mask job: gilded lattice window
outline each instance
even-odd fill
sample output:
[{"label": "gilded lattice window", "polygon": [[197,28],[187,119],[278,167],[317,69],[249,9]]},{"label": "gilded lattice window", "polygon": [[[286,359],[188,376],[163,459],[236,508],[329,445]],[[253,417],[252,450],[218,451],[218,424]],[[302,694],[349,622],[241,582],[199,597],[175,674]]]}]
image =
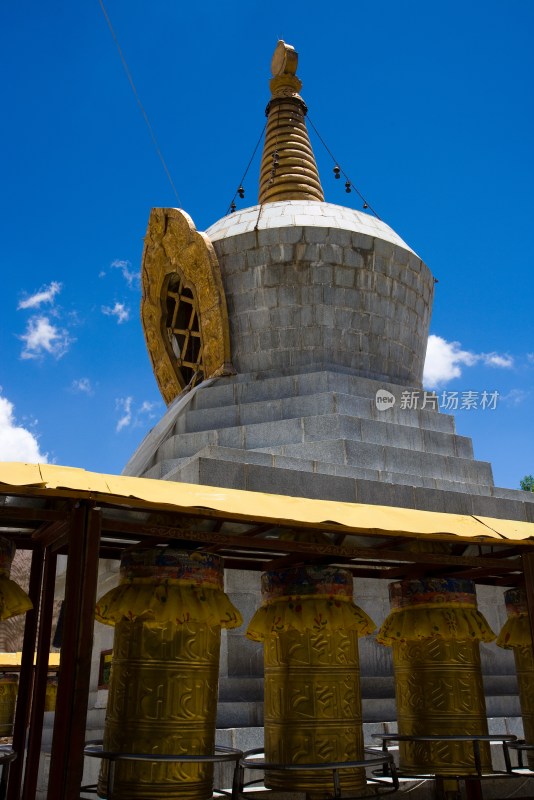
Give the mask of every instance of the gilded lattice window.
[{"label": "gilded lattice window", "polygon": [[194,385],[203,380],[235,373],[231,364],[229,323],[220,267],[212,244],[206,235],[197,231],[191,218],[179,209],[164,208],[151,211],[145,242],[141,274],[142,286],[141,317],[148,350],[157,382],[165,402],[169,405],[189,384]]},{"label": "gilded lattice window", "polygon": [[203,351],[199,320],[198,303],[193,289],[186,285],[182,276],[178,272],[169,276],[167,291],[164,301],[166,305],[166,323],[168,339],[176,359],[176,366],[181,374],[185,386],[190,383],[195,384],[204,378]]}]

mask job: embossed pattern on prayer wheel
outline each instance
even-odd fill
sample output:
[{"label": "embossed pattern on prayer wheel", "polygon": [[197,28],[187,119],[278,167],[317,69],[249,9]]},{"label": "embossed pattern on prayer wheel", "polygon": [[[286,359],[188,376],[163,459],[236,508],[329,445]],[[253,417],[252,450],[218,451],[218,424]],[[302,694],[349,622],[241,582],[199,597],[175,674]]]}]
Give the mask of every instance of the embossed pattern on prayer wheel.
[{"label": "embossed pattern on prayer wheel", "polygon": [[[262,577],[262,605],[249,624],[247,637],[264,642],[265,682],[264,722],[265,734],[265,757],[268,762],[289,765],[362,760],[364,751],[362,726],[359,671],[358,636],[374,631],[374,623],[353,603],[353,582],[351,572],[337,568],[308,565],[264,573]],[[300,772],[267,769],[264,782],[267,788],[306,792],[310,797],[325,798],[333,793],[333,781],[331,772],[311,769]],[[342,769],[339,774],[343,791],[357,793],[367,785],[364,770]]]},{"label": "embossed pattern on prayer wheel", "polygon": [[[363,758],[363,745],[357,633],[353,631],[312,632],[302,633],[292,630],[268,639],[264,642],[265,674],[265,702],[264,706],[265,752],[268,761],[288,764],[302,762],[314,763],[357,760]],[[331,774],[312,770],[300,773],[269,771],[265,777],[265,785],[270,788],[304,792],[324,796],[331,782]],[[363,770],[345,770],[340,773],[343,791],[357,791],[366,785]]]},{"label": "embossed pattern on prayer wheel", "polygon": [[14,674],[12,675],[3,675],[0,679],[0,737],[7,737],[12,735],[18,687],[18,676]]},{"label": "embossed pattern on prayer wheel", "polygon": [[[434,639],[419,640],[392,645],[399,734],[412,736],[435,735],[488,735],[478,642]],[[433,771],[440,775],[468,774],[475,772],[473,752],[470,742],[399,742],[401,771],[417,774]],[[491,762],[488,743],[480,743],[482,766],[489,770]]]},{"label": "embossed pattern on prayer wheel", "polygon": [[[514,588],[505,592],[505,601],[508,619],[498,637],[497,644],[507,649],[513,649],[519,689],[519,694],[525,741],[530,744],[534,743],[534,657],[526,596],[524,589]],[[527,761],[530,768],[534,770],[534,753],[527,752]]]},{"label": "embossed pattern on prayer wheel", "polygon": [[[223,591],[223,562],[212,554],[174,550],[170,547],[135,551],[124,554],[121,561],[121,583],[97,602],[96,619],[115,626],[115,632],[103,744],[104,749],[112,752],[169,755],[212,755],[214,751],[219,669],[220,627],[236,627],[242,623],[241,617]],[[214,765],[180,762],[117,761],[111,800],[206,800],[212,796]],[[106,795],[107,773],[104,761],[97,789],[101,797]]]},{"label": "embossed pattern on prayer wheel", "polygon": [[[522,715],[525,741],[529,743],[534,743],[534,658],[531,646],[514,647],[514,654],[519,688],[520,702]],[[534,770],[534,754],[528,751],[527,758],[530,769]]]},{"label": "embossed pattern on prayer wheel", "polygon": [[[477,609],[475,585],[469,580],[441,579],[409,580],[391,584],[389,589],[392,611],[382,626],[377,638],[380,643],[392,645],[399,735],[408,736],[488,735],[488,731],[478,641],[490,641],[495,638],[485,619]],[[399,757],[401,770],[411,774],[468,775],[476,772],[473,749],[471,742],[452,742],[444,740],[437,742],[401,742]],[[483,771],[491,768],[489,743],[479,743]]]},{"label": "embossed pattern on prayer wheel", "polygon": [[[220,637],[220,630],[199,624],[181,625],[138,620],[134,622],[124,621],[116,624],[103,748],[115,752],[131,752],[167,754],[206,754],[213,752],[217,701]],[[213,766],[204,764],[162,764],[130,761],[117,764],[113,800],[140,798],[180,798],[184,800],[197,800],[212,796]],[[99,788],[103,795],[105,775],[102,775]]]}]

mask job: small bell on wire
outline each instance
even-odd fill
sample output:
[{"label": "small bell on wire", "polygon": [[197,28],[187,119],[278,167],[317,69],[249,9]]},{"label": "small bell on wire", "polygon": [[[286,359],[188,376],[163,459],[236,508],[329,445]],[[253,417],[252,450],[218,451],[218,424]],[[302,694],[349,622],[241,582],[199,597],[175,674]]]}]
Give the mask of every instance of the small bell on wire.
[{"label": "small bell on wire", "polygon": [[236,211],[236,205],[234,201],[232,201],[230,208],[231,213],[232,213]]},{"label": "small bell on wire", "polygon": [[333,169],[335,179],[339,179],[340,177],[340,167],[336,164]]},{"label": "small bell on wire", "polygon": [[346,193],[351,193],[351,185],[349,180],[347,180],[345,184],[345,189]]},{"label": "small bell on wire", "polygon": [[273,162],[276,166],[278,164],[279,160],[279,155],[277,150],[276,149],[273,153]]},{"label": "small bell on wire", "polygon": [[363,206],[363,208],[364,210],[368,208],[368,206],[367,202],[364,201]]},{"label": "small bell on wire", "polygon": [[240,198],[243,199],[245,195],[245,192],[243,186],[240,185],[237,191]]}]

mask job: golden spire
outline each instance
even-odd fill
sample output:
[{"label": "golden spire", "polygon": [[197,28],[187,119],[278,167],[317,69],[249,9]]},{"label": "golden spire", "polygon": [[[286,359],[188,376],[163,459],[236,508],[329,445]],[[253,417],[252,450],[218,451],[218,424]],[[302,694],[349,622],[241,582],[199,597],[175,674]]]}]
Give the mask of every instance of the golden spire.
[{"label": "golden spire", "polygon": [[260,174],[259,204],[287,200],[307,200],[324,201],[324,196],[313,152],[305,123],[307,108],[299,94],[302,84],[296,74],[298,54],[293,47],[280,40],[274,52],[271,67],[273,77],[270,82],[271,99],[265,112],[268,118]]}]

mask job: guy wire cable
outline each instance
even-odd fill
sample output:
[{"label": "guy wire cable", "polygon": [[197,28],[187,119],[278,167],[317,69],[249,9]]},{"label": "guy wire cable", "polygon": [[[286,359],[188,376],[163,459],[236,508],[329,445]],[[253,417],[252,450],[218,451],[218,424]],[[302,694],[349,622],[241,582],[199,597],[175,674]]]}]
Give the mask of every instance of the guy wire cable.
[{"label": "guy wire cable", "polygon": [[182,207],[181,201],[159,146],[153,129],[135,86],[133,79],[109,17],[104,5],[103,0],[99,0],[100,6],[116,46],[125,72],[150,134],[154,146],[168,179],[180,207]]}]

